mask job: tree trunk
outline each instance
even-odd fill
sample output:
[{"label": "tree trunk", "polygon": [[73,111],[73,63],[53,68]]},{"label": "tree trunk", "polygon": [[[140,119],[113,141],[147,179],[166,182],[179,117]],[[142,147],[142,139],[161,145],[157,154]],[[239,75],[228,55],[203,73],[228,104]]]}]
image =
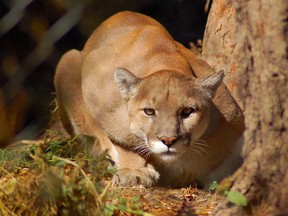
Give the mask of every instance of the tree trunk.
[{"label": "tree trunk", "polygon": [[240,214],[242,210],[259,215],[288,215],[288,82],[288,12],[288,0],[248,0],[220,1],[214,0],[210,12],[203,44],[203,58],[218,70],[222,68],[227,70],[227,77],[225,81],[232,94],[245,112],[245,121],[246,129],[244,133],[245,142],[243,152],[244,162],[242,166],[234,176],[235,180],[231,190],[240,191],[246,198],[249,204],[246,208],[242,209],[233,205],[227,201],[218,206],[214,215],[235,215]]},{"label": "tree trunk", "polygon": [[217,72],[223,69],[226,73],[224,80],[227,87],[234,98],[243,111],[243,104],[239,98],[238,87],[239,83],[238,79],[239,63],[238,58],[239,60],[240,50],[241,44],[237,43],[237,34],[235,34],[238,27],[235,19],[236,11],[231,1],[227,0],[214,0],[211,7],[206,27],[205,32],[203,43],[202,56]]}]

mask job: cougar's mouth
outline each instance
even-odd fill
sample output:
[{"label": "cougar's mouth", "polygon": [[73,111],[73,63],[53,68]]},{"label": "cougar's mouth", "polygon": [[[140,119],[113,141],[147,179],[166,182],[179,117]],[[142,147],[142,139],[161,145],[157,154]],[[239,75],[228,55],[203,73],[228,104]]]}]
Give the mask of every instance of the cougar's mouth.
[{"label": "cougar's mouth", "polygon": [[180,154],[178,153],[173,149],[169,149],[165,152],[163,152],[159,154],[162,160],[167,161],[172,161],[176,159],[177,159]]},{"label": "cougar's mouth", "polygon": [[174,151],[171,151],[169,150],[160,154],[163,155],[175,155],[178,154]]}]

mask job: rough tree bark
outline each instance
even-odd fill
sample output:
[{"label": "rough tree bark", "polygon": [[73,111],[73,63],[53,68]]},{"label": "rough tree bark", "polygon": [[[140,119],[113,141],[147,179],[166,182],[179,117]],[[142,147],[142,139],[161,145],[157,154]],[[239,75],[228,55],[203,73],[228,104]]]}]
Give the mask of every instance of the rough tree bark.
[{"label": "rough tree bark", "polygon": [[246,198],[249,204],[245,209],[238,208],[227,201],[218,206],[214,215],[242,215],[243,211],[260,215],[288,215],[288,18],[288,0],[214,0],[210,12],[203,44],[203,56],[212,66],[218,70],[222,68],[226,69],[227,73],[226,83],[232,94],[240,104],[245,113],[245,118],[244,147],[242,153],[244,160],[242,167],[234,175],[234,181],[232,190],[240,191]]},{"label": "rough tree bark", "polygon": [[223,69],[226,73],[224,80],[226,85],[230,91],[232,95],[237,102],[239,106],[243,109],[243,105],[241,100],[239,99],[238,86],[239,85],[237,77],[238,76],[239,64],[238,60],[241,53],[239,49],[240,47],[238,42],[237,44],[237,36],[235,33],[238,27],[235,19],[236,11],[231,1],[227,0],[214,0],[211,7],[209,14],[204,36],[202,53],[202,57],[217,71]]}]

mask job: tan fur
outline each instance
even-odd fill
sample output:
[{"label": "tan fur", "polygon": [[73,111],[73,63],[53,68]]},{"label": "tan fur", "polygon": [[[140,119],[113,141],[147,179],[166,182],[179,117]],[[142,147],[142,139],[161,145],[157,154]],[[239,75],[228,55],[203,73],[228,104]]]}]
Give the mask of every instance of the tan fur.
[{"label": "tan fur", "polygon": [[[93,150],[97,154],[107,149],[118,168],[118,175],[114,181],[123,185],[129,185],[142,184],[146,186],[157,185],[179,187],[199,181],[206,182],[217,176],[227,173],[217,173],[217,169],[233,152],[243,129],[243,117],[239,108],[222,82],[223,72],[216,73],[203,61],[197,58],[192,52],[173,40],[166,30],[156,21],[146,16],[131,12],[122,12],[113,16],[101,24],[88,40],[82,51],[72,50],[66,53],[60,61],[56,71],[55,80],[55,85],[62,122],[67,131],[72,135],[81,135],[92,139],[97,138]],[[155,110],[155,114],[147,115],[147,108]],[[193,112],[187,116],[183,114],[192,107]]]}]

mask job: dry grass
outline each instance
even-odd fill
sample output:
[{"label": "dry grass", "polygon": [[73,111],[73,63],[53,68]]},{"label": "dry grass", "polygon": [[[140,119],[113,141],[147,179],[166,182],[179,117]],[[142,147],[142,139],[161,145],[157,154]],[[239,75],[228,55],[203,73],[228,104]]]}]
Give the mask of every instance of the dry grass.
[{"label": "dry grass", "polygon": [[141,186],[135,187],[124,187],[112,186],[110,179],[115,172],[115,168],[111,166],[106,154],[101,155],[97,157],[90,157],[87,153],[87,148],[79,148],[78,144],[72,139],[67,139],[59,133],[49,132],[49,136],[42,140],[34,141],[23,141],[12,146],[8,149],[4,149],[0,150],[0,215],[27,215],[31,216],[36,215],[144,215],[209,215],[217,204],[221,198],[218,196],[210,194],[195,188],[172,189],[158,188],[153,188],[147,189]]}]

